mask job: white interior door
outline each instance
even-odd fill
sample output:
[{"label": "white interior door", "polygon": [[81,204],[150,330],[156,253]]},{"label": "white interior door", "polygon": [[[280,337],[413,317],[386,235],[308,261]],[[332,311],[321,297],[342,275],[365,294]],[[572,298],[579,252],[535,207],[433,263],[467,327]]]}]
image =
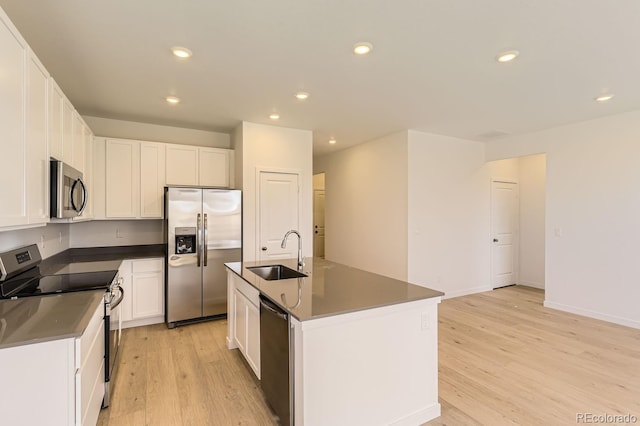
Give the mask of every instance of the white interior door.
[{"label": "white interior door", "polygon": [[492,248],[491,253],[492,269],[492,287],[497,288],[517,283],[518,247],[518,184],[511,182],[505,182],[493,181],[492,185],[491,200],[491,216]]},{"label": "white interior door", "polygon": [[314,257],[319,257],[324,258],[325,254],[325,190],[314,190],[314,213],[313,217],[314,223]]},{"label": "white interior door", "polygon": [[285,173],[260,171],[259,181],[258,208],[258,231],[257,260],[292,258],[297,258],[297,241],[292,236],[285,249],[281,248],[281,242],[287,231],[294,229],[299,231],[300,218],[299,214],[300,210],[299,187],[299,175],[295,173]]}]

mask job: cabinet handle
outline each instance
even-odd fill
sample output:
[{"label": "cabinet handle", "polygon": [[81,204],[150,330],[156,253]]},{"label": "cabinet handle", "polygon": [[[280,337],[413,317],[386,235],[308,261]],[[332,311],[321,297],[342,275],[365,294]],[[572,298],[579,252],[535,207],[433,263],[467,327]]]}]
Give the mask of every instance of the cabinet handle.
[{"label": "cabinet handle", "polygon": [[260,249],[263,251],[267,251],[267,247],[265,246],[264,246]]}]

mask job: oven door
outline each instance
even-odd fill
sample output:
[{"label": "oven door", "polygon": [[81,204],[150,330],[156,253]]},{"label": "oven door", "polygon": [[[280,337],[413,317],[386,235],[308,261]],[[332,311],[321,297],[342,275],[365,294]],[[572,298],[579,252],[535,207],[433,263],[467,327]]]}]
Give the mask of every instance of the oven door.
[{"label": "oven door", "polygon": [[124,291],[121,286],[123,278],[119,277],[116,283],[106,295],[105,312],[105,337],[106,341],[105,362],[105,394],[103,402],[103,409],[109,406],[115,371],[116,363],[121,341],[121,327],[122,323],[121,312],[121,303],[125,296]]}]

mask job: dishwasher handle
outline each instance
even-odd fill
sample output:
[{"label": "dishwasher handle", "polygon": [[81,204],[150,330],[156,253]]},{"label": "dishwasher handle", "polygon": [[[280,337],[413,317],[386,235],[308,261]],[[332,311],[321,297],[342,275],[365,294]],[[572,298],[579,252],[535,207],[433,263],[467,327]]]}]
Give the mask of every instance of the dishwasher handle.
[{"label": "dishwasher handle", "polygon": [[260,301],[260,305],[262,306],[260,307],[265,309],[272,314],[283,320],[287,321],[288,319],[288,314],[284,312],[283,312],[278,308],[272,305],[268,300],[264,299],[261,296]]}]

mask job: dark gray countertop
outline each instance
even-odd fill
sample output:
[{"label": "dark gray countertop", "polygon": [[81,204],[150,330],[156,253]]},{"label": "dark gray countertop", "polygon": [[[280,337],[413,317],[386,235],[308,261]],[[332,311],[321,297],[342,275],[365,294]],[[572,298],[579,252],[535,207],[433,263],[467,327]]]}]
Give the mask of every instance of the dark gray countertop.
[{"label": "dark gray countertop", "polygon": [[[0,300],[0,348],[9,347],[79,336],[87,326],[90,316],[96,309],[97,303],[101,303],[105,292],[101,290],[66,293],[55,295],[26,297],[15,300]],[[165,257],[165,244],[147,245],[89,248],[72,248],[44,260],[40,266],[40,274],[45,275],[106,271],[117,271],[123,260],[161,257]]]},{"label": "dark gray countertop", "polygon": [[94,312],[103,301],[105,292],[101,290],[95,290],[45,296],[26,297],[13,300],[0,300],[0,349],[61,339],[79,337],[85,330]]},{"label": "dark gray countertop", "polygon": [[354,312],[413,301],[439,297],[445,293],[434,290],[318,258],[306,258],[303,273],[308,274],[306,278],[267,281],[247,269],[247,267],[280,264],[296,269],[297,259],[285,259],[257,262],[237,262],[225,264],[228,268],[261,292],[265,296],[284,309],[297,319],[301,321]]},{"label": "dark gray countertop", "polygon": [[107,247],[85,248],[71,248],[44,260],[40,266],[41,273],[44,275],[51,275],[67,273],[76,273],[102,271],[114,270],[118,270],[122,261],[126,259],[134,259],[164,257],[166,249],[164,244],[150,245],[121,246]]}]

